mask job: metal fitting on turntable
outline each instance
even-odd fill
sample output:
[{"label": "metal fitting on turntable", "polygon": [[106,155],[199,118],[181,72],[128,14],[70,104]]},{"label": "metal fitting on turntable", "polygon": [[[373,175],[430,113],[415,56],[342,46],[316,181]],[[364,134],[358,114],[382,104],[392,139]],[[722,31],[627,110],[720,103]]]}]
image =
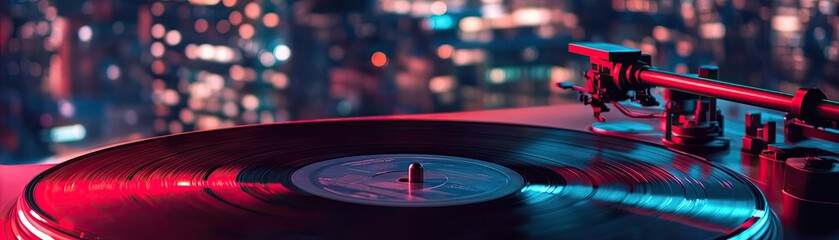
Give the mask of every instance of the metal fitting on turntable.
[{"label": "metal fitting on turntable", "polygon": [[[724,119],[720,110],[717,106],[717,99],[712,97],[707,97],[671,89],[665,89],[665,93],[664,97],[667,101],[665,108],[665,117],[662,121],[665,136],[662,142],[664,145],[672,148],[685,148],[702,150],[711,149],[718,150],[727,148],[729,145],[729,140],[723,137],[724,129]],[[698,71],[698,77],[717,80],[719,75],[719,67],[706,65],[700,67]]]}]

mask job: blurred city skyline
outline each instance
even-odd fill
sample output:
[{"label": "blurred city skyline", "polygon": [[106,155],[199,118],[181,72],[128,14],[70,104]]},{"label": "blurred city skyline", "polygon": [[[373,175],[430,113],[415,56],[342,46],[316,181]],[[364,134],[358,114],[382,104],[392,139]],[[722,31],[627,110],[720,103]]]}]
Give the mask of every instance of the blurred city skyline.
[{"label": "blurred city skyline", "polygon": [[604,41],[635,47],[653,55],[654,67],[689,74],[702,64],[720,65],[721,80],[789,92],[802,87],[817,87],[834,99],[839,97],[839,5],[833,0],[798,1],[694,0],[690,1],[668,0],[557,1],[539,0],[213,0],[165,1],[59,0],[0,0],[0,163],[19,163],[136,138],[237,125],[320,118],[461,111],[571,103],[576,95],[552,87],[555,82],[581,82],[587,59],[566,53],[567,43],[579,41]]}]

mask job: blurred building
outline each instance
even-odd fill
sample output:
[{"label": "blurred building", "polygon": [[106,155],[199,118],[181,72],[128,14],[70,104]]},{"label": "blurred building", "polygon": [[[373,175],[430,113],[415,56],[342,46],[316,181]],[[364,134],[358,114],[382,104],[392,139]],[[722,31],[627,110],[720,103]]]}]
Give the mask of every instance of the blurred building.
[{"label": "blurred building", "polygon": [[151,122],[155,133],[163,134],[236,125],[289,120],[286,90],[289,84],[286,63],[291,57],[292,52],[289,46],[292,33],[290,25],[287,21],[287,6],[276,2],[264,1],[225,1],[156,2],[139,7],[138,20],[139,41],[143,50],[139,56],[149,75],[154,118]]}]

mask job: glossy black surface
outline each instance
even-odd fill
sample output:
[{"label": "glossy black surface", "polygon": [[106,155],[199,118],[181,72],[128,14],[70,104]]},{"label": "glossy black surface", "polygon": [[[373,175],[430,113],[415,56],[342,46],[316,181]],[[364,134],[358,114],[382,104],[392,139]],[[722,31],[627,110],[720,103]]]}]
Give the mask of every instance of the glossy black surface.
[{"label": "glossy black surface", "polygon": [[[716,164],[644,143],[568,130],[512,125],[436,121],[372,120],[263,125],[185,134],[147,140],[114,147],[68,161],[36,177],[11,215],[12,231],[6,231],[6,237],[34,238],[39,234],[73,237],[101,237],[106,239],[213,238],[257,239],[290,237],[307,238],[455,238],[459,239],[516,238],[633,238],[702,239],[732,237],[755,238],[776,238],[779,234],[774,216],[760,191],[745,178]],[[306,165],[324,160],[367,154],[432,154],[488,161],[514,170],[524,178],[525,186],[513,194],[487,202],[443,207],[387,207],[348,203],[306,194],[289,182],[292,172]]]}]

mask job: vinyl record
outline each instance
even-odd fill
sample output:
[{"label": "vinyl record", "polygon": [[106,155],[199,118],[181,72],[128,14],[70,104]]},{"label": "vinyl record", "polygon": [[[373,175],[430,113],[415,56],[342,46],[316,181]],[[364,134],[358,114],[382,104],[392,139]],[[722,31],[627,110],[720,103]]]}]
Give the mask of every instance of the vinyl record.
[{"label": "vinyl record", "polygon": [[[160,137],[112,147],[68,161],[39,175],[27,188],[11,213],[5,232],[7,238],[162,239],[242,239],[395,238],[516,239],[527,238],[644,239],[777,238],[777,223],[762,194],[747,180],[733,172],[704,161],[647,144],[568,130],[497,124],[434,121],[378,120],[374,121],[332,121],[249,126]],[[404,179],[412,162],[423,166],[421,183]]]}]

